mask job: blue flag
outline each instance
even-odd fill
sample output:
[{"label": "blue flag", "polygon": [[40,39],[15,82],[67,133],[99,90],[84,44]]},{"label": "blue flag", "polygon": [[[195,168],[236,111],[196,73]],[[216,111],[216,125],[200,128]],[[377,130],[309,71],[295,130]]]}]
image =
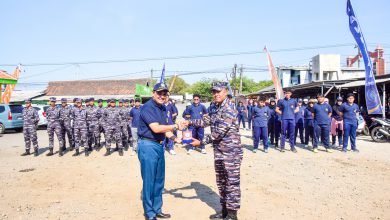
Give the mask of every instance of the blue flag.
[{"label": "blue flag", "polygon": [[347,0],[347,14],[349,18],[349,24],[350,30],[357,43],[362,55],[364,61],[366,74],[365,79],[365,93],[366,103],[368,114],[382,114],[382,108],[378,91],[376,86],[375,79],[373,72],[373,67],[372,62],[370,58],[364,37],[360,26],[351,4],[351,0]]},{"label": "blue flag", "polygon": [[160,79],[160,83],[164,83],[165,81],[165,62],[164,64],[161,75]]}]

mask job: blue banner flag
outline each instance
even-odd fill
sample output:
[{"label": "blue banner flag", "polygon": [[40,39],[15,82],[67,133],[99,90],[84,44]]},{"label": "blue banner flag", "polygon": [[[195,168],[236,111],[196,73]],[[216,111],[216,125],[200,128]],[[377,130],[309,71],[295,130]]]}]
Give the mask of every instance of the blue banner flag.
[{"label": "blue banner flag", "polygon": [[165,63],[164,63],[161,75],[160,79],[160,83],[164,83],[165,81]]},{"label": "blue banner flag", "polygon": [[349,27],[352,34],[355,39],[360,50],[364,61],[365,67],[365,94],[367,110],[369,114],[382,114],[382,109],[380,99],[376,85],[374,76],[373,71],[373,67],[371,59],[370,59],[368,51],[365,40],[363,36],[362,30],[359,24],[356,16],[351,4],[351,0],[347,0],[347,14],[349,18]]}]

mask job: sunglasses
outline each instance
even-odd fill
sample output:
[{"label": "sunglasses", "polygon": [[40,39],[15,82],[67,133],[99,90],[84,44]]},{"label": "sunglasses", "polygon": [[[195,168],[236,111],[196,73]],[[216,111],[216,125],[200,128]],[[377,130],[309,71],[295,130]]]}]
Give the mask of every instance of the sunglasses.
[{"label": "sunglasses", "polygon": [[166,91],[156,91],[156,93],[160,96],[167,96],[168,94],[168,92]]}]

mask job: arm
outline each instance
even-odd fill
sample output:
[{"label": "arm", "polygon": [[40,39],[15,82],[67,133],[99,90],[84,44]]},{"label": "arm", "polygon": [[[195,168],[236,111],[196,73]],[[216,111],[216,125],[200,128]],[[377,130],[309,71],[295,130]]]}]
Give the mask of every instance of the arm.
[{"label": "arm", "polygon": [[193,119],[189,120],[189,125],[191,125],[198,128],[200,127],[205,128],[203,127],[207,127],[211,125],[211,120],[210,116],[206,114],[207,115],[203,115],[202,119]]},{"label": "arm", "polygon": [[282,112],[279,107],[276,107],[275,112],[279,114],[282,114]]},{"label": "arm", "polygon": [[230,129],[235,124],[237,124],[236,114],[232,111],[227,110],[227,111],[222,113],[225,117],[218,123],[218,127],[215,128],[211,134],[206,136],[202,142],[203,146],[204,145],[211,143],[215,141],[219,141],[226,136],[226,135]]}]

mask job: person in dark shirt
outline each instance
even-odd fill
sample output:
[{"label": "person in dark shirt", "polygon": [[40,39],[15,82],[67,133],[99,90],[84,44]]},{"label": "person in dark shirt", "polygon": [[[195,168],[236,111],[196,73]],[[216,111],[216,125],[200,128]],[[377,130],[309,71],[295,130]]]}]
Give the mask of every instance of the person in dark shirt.
[{"label": "person in dark shirt", "polygon": [[252,109],[253,124],[254,138],[254,147],[253,152],[256,153],[259,145],[260,138],[263,140],[264,152],[268,154],[268,121],[270,117],[270,112],[269,108],[265,105],[265,98],[260,98],[259,102],[259,106],[256,107]]},{"label": "person in dark shirt", "polygon": [[270,98],[270,102],[269,106],[270,116],[268,120],[268,132],[269,136],[270,144],[273,145],[279,141],[275,139],[277,139],[280,137],[275,138],[275,131],[276,127],[275,125],[276,113],[275,111],[276,107],[276,103],[274,98]]},{"label": "person in dark shirt", "polygon": [[[326,103],[325,104],[325,99],[323,94],[319,94],[317,97],[318,101],[318,103],[314,105],[312,113],[313,115],[314,122],[319,128],[320,132],[321,140],[328,153],[331,153],[332,151],[330,148],[329,142],[330,124],[330,118],[332,113],[331,110],[332,109],[330,105]],[[314,139],[313,151],[314,153],[318,153],[318,138]]]},{"label": "person in dark shirt", "polygon": [[308,145],[310,137],[312,138],[312,147],[314,144],[314,126],[312,113],[314,105],[315,100],[314,99],[310,99],[308,102],[308,106],[305,108],[304,113],[305,132],[305,147],[308,148]]},{"label": "person in dark shirt", "polygon": [[298,101],[298,105],[299,111],[295,113],[295,120],[296,124],[295,129],[295,137],[294,141],[296,145],[296,139],[299,131],[300,143],[303,144],[304,144],[304,112],[305,108],[302,104],[302,99],[299,99]]},{"label": "person in dark shirt", "polygon": [[238,114],[238,118],[239,128],[242,121],[243,127],[245,130],[245,119],[246,109],[242,102],[240,101],[237,107]]},{"label": "person in dark shirt", "polygon": [[350,92],[347,96],[347,102],[341,105],[341,106],[339,110],[340,115],[343,119],[344,123],[344,127],[343,146],[342,151],[347,152],[348,141],[349,137],[351,141],[351,150],[354,152],[359,152],[359,151],[356,147],[356,132],[358,124],[358,118],[357,116],[359,112],[359,108],[357,104],[353,103],[355,99],[353,94]]},{"label": "person in dark shirt", "polygon": [[343,121],[340,115],[339,114],[339,110],[343,102],[343,98],[338,96],[336,104],[332,107],[332,119],[331,126],[332,142],[332,146],[334,149],[336,142],[336,136],[338,139],[338,146],[341,147],[343,142]]},{"label": "person in dark shirt", "polygon": [[248,126],[247,130],[253,129],[252,128],[252,108],[254,107],[253,100],[254,99],[249,99],[247,107],[248,119]]}]

